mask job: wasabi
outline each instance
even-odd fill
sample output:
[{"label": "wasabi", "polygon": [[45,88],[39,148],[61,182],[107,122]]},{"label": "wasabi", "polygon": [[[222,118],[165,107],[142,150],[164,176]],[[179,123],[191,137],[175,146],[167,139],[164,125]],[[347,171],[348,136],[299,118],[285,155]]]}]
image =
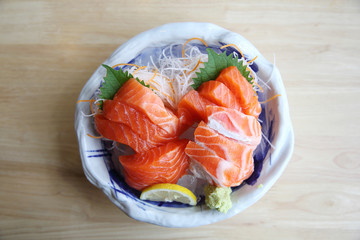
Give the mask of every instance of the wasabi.
[{"label": "wasabi", "polygon": [[208,207],[212,209],[216,209],[220,212],[225,213],[232,207],[232,203],[230,197],[230,195],[232,191],[230,187],[225,187],[225,188],[213,186],[208,184],[205,188],[205,202]]}]

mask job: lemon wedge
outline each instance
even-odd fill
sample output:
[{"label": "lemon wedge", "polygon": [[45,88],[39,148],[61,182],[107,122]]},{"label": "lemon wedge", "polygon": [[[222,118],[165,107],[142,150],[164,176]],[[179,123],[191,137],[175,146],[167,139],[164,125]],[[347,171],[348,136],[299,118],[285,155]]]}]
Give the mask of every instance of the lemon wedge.
[{"label": "lemon wedge", "polygon": [[196,196],[188,189],[176,184],[164,183],[162,184],[156,184],[149,187],[148,187],[142,191],[140,198],[142,200],[159,201],[168,202],[172,202],[174,201],[191,205],[196,205],[197,201]]}]

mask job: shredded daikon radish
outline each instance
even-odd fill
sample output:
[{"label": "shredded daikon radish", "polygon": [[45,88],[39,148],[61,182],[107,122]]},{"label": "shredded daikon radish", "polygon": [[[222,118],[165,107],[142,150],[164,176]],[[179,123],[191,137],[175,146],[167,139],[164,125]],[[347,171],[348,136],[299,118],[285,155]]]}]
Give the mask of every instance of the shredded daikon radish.
[{"label": "shredded daikon radish", "polygon": [[271,147],[271,148],[275,149],[275,147],[263,132],[262,131],[262,135],[265,140]]},{"label": "shredded daikon radish", "polygon": [[[193,88],[191,86],[193,83],[192,77],[196,77],[196,71],[200,68],[204,66],[203,62],[207,62],[208,58],[207,54],[202,53],[197,46],[188,45],[185,49],[185,57],[176,57],[177,54],[173,53],[173,47],[176,45],[171,45],[162,49],[162,53],[155,59],[150,55],[150,61],[146,67],[147,68],[130,67],[127,71],[146,83],[160,97],[167,106],[175,110],[176,110],[178,103],[183,96]],[[155,70],[156,73],[154,77]]]}]

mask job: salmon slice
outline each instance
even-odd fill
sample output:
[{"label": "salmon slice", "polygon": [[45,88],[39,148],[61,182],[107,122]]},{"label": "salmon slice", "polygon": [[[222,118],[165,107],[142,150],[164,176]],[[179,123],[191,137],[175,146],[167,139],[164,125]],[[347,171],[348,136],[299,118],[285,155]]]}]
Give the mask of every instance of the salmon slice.
[{"label": "salmon slice", "polygon": [[177,114],[180,120],[180,124],[183,125],[189,126],[193,125],[194,122],[198,122],[206,119],[206,114],[205,109],[207,105],[216,105],[205,98],[201,96],[200,96],[198,92],[194,90],[191,90],[181,99],[178,105]]},{"label": "salmon slice", "polygon": [[134,79],[129,79],[118,91],[115,95],[113,100],[125,103],[136,109],[144,114],[155,124],[162,128],[171,135],[176,135],[179,127],[179,119],[175,116],[171,110],[165,107],[160,97],[155,94],[151,89],[144,86]]},{"label": "salmon slice", "polygon": [[104,117],[112,121],[122,123],[129,127],[142,138],[151,144],[155,145],[159,145],[159,143],[165,143],[173,140],[178,136],[174,135],[171,135],[163,129],[153,123],[146,115],[127,104],[121,102],[110,100],[105,100],[103,103],[103,111]]},{"label": "salmon slice", "polygon": [[126,125],[121,123],[114,122],[107,119],[101,114],[95,114],[95,123],[97,131],[104,137],[111,140],[130,146],[133,150],[139,153],[146,151],[156,146],[150,143],[143,139]]},{"label": "salmon slice", "polygon": [[191,161],[190,168],[191,172],[198,178],[207,179],[208,182],[219,187],[228,187],[237,186],[241,184],[244,179],[241,172],[241,169],[235,165],[231,162],[227,161],[222,158],[218,156],[212,151],[208,150],[192,141],[189,141],[185,149],[186,154],[190,157]]},{"label": "salmon slice", "polygon": [[200,95],[219,106],[237,109],[237,110],[241,110],[241,107],[239,102],[238,102],[236,97],[230,90],[227,86],[221,82],[212,80],[204,83],[199,87],[198,91]]},{"label": "salmon slice", "polygon": [[247,145],[226,137],[216,132],[203,122],[200,122],[194,133],[195,137],[195,141],[197,144],[214,153],[218,156],[224,159],[233,163],[241,169],[241,173],[245,177],[252,173],[253,167],[253,154],[254,146]]},{"label": "salmon slice", "polygon": [[224,135],[225,136],[250,145],[256,146],[260,143],[261,139],[261,125],[254,116],[247,115],[238,110],[227,108],[215,106],[206,106],[206,112],[208,121],[207,123],[209,127]]},{"label": "salmon slice", "polygon": [[[239,102],[242,109],[247,109],[257,101],[258,101],[251,84],[243,77],[238,69],[234,66],[230,66],[230,67],[223,69],[220,74],[217,78],[216,81],[222,82],[224,84],[232,91],[237,98]],[[248,111],[251,112],[253,111]]]},{"label": "salmon slice", "polygon": [[128,156],[120,156],[119,160],[124,169],[125,179],[128,185],[138,190],[141,190],[156,183],[177,183],[178,179],[184,175],[189,166],[189,159],[184,150],[188,142],[187,140],[177,140],[158,147],[153,148],[149,151]]},{"label": "salmon slice", "polygon": [[256,96],[255,95],[247,108],[242,109],[242,112],[246,114],[246,115],[250,115],[255,117],[258,118],[262,110],[261,106],[258,100],[258,97]]}]

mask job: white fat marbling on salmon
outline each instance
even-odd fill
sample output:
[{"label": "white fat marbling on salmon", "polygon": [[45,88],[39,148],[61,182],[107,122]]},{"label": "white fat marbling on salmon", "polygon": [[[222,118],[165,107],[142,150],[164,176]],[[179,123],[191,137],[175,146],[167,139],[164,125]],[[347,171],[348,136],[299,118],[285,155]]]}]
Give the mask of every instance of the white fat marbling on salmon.
[{"label": "white fat marbling on salmon", "polygon": [[194,142],[190,141],[187,146],[185,150],[186,154],[190,157],[191,161],[190,170],[196,177],[200,178],[205,179],[211,184],[216,185],[220,187],[226,187],[237,186],[245,179],[241,178],[241,169],[233,163],[222,158],[218,156],[213,152],[208,150]]},{"label": "white fat marbling on salmon", "polygon": [[123,167],[125,175],[126,182],[132,187],[139,190],[157,183],[176,183],[180,177],[184,174],[188,168],[189,164],[188,156],[185,154],[184,150],[188,140],[177,140],[158,147],[153,148],[143,153],[126,156],[119,156],[119,160]]},{"label": "white fat marbling on salmon", "polygon": [[241,111],[236,110],[222,107],[212,106],[207,106],[206,109],[208,116],[208,126],[227,137],[231,138],[249,145],[258,145],[261,140],[261,126],[255,117],[248,115],[243,114]]},{"label": "white fat marbling on salmon", "polygon": [[162,128],[170,134],[174,135],[178,132],[179,120],[170,110],[166,108],[160,97],[155,94],[152,90],[142,85],[135,79],[130,79],[121,87],[114,97],[114,101],[119,101],[128,104],[133,107],[142,112],[155,124]]}]

